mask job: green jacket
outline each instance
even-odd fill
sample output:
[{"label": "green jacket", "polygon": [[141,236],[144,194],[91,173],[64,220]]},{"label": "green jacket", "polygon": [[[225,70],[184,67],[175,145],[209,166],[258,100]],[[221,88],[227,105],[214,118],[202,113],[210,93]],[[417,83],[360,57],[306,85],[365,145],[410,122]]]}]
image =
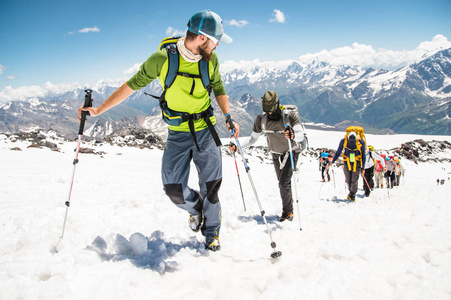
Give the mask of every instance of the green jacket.
[{"label": "green jacket", "polygon": [[[192,96],[190,93],[193,82],[193,78],[189,78],[181,76],[176,76],[174,83],[167,91],[165,97],[169,108],[175,111],[187,112],[191,114],[195,113],[199,113],[207,109],[211,103],[208,92],[203,86],[201,79],[195,78],[195,88]],[[141,89],[157,78],[163,88],[168,69],[168,58],[166,48],[151,55],[148,60],[141,65],[140,69],[132,78],[127,81],[127,85],[134,90]],[[210,83],[215,96],[225,95],[226,94],[219,71],[219,63],[216,53],[213,52],[212,58],[209,63]],[[199,74],[199,70],[198,63],[192,63],[185,61],[180,54],[180,62],[179,71],[197,75]],[[179,126],[169,126],[169,130],[180,131],[185,131],[189,132],[188,122],[184,122]],[[205,121],[201,119],[194,121],[195,129],[197,131],[207,128]],[[216,124],[216,120],[214,116],[210,117],[212,124]]]}]

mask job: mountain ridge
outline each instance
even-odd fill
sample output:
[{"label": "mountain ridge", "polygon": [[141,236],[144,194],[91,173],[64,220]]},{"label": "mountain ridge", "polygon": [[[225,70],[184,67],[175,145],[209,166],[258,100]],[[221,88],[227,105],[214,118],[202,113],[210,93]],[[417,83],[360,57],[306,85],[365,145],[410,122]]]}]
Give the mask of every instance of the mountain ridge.
[{"label": "mountain ridge", "polygon": [[[236,69],[222,75],[234,118],[240,122],[243,134],[250,134],[251,129],[255,116],[261,112],[260,97],[267,90],[276,90],[282,103],[298,105],[302,120],[333,125],[344,121],[357,122],[382,130],[390,130],[401,133],[434,134],[450,134],[451,126],[451,47],[427,56],[418,62],[392,71],[354,66],[336,66],[320,61],[314,61],[310,64],[302,65],[297,62],[290,63],[284,70],[260,66],[256,66],[247,71]],[[64,134],[73,131],[76,126],[76,107],[81,106],[85,88],[77,88],[61,94],[51,96],[47,99],[32,98],[24,102],[12,101],[0,107],[0,132],[26,131],[35,128],[54,129]],[[114,129],[124,128],[124,126],[150,127],[156,130],[163,123],[157,121],[159,114],[158,101],[144,94],[144,92],[159,95],[162,89],[157,80],[136,92],[121,104],[95,119],[96,124],[88,121],[87,132],[96,136],[106,135]],[[104,82],[98,82],[93,88],[94,106],[104,101],[117,87]],[[215,101],[212,101],[218,121],[218,130],[222,136],[227,136],[227,131],[221,119],[222,115]]]}]

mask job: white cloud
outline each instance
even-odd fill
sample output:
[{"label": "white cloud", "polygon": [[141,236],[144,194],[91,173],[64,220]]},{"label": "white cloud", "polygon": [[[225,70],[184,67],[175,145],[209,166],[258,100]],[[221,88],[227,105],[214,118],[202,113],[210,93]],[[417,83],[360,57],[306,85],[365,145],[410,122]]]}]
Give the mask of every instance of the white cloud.
[{"label": "white cloud", "polygon": [[141,63],[135,63],[133,66],[128,69],[124,70],[122,73],[122,74],[127,75],[135,74],[139,69],[141,65]]},{"label": "white cloud", "polygon": [[273,13],[274,18],[269,20],[271,22],[284,23],[286,22],[286,18],[283,12],[277,9],[275,9],[274,8]]},{"label": "white cloud", "polygon": [[36,85],[30,86],[25,86],[17,88],[13,88],[11,85],[7,86],[2,90],[0,92],[0,105],[8,102],[9,101],[24,101],[33,98],[45,99],[47,97],[51,97],[56,95],[60,95],[74,90],[79,89],[89,88],[96,91],[101,91],[106,84],[113,87],[118,87],[122,85],[127,78],[118,78],[116,79],[100,80],[96,82],[92,83],[88,83],[82,84],[78,82],[67,83],[59,84],[55,84],[48,82],[41,86]]},{"label": "white cloud", "polygon": [[234,19],[232,20],[225,21],[226,24],[231,26],[235,26],[241,28],[249,24],[249,22],[245,20],[242,20],[238,21]]},{"label": "white cloud", "polygon": [[9,101],[21,101],[26,100],[33,97],[44,98],[48,96],[60,94],[81,87],[80,83],[60,84],[52,84],[51,82],[47,82],[42,86],[32,85],[34,86],[25,86],[17,88],[13,88],[10,86],[6,86],[0,93],[0,103],[5,103]]},{"label": "white cloud", "polygon": [[300,56],[299,59],[302,63],[308,63],[314,60],[325,61],[331,64],[336,65],[368,65],[375,64],[376,61],[377,51],[374,50],[372,46],[353,43],[352,46],[346,46],[337,48],[330,50],[323,50],[319,52],[315,53],[310,53]]},{"label": "white cloud", "polygon": [[451,47],[451,42],[444,36],[440,34],[438,34],[431,40],[433,41],[427,41],[420,43],[420,44],[416,49],[416,50],[421,52],[422,51],[426,52],[429,51],[435,51],[438,49],[446,49],[450,47]]},{"label": "white cloud", "polygon": [[172,27],[168,27],[166,31],[166,35],[169,36],[174,37],[181,36],[185,36],[186,32],[186,31],[179,30]]},{"label": "white cloud", "polygon": [[6,79],[8,80],[12,80],[17,78],[17,76],[7,76]]},{"label": "white cloud", "polygon": [[438,51],[451,47],[451,42],[447,40],[447,38],[442,35],[436,35],[432,41],[423,42],[416,48],[412,50],[405,50],[399,51],[384,49],[375,49],[370,45],[354,43],[350,46],[339,47],[331,50],[323,50],[317,53],[311,53],[303,55],[299,57],[300,62],[304,63],[308,63],[314,60],[326,61],[327,62],[334,65],[357,65],[367,67],[392,68],[407,65],[414,63],[426,55],[426,57]]},{"label": "white cloud", "polygon": [[263,62],[258,59],[250,61],[226,61],[221,64],[221,72],[226,73],[230,72],[236,69],[247,71],[251,70],[257,67],[282,70],[292,63],[297,62],[303,65],[313,62],[314,60],[327,62],[333,65],[348,65],[388,69],[392,69],[412,64],[426,56],[430,56],[438,51],[446,49],[451,47],[451,43],[444,35],[437,35],[430,41],[421,42],[418,47],[412,50],[406,50],[398,51],[386,49],[375,49],[370,45],[354,43],[350,46],[345,46],[336,48],[329,50],[325,50],[315,53],[309,53],[301,56],[296,60],[272,61],[265,61]]},{"label": "white cloud", "polygon": [[6,67],[0,64],[0,75],[3,75],[3,73],[6,69]]},{"label": "white cloud", "polygon": [[100,32],[100,29],[96,26],[92,27],[88,27],[81,29],[77,31],[73,31],[66,33],[69,35],[74,35],[78,33],[85,33],[96,32]]},{"label": "white cloud", "polygon": [[81,33],[97,32],[100,32],[100,30],[96,25],[95,27],[85,28],[82,29],[77,32]]}]

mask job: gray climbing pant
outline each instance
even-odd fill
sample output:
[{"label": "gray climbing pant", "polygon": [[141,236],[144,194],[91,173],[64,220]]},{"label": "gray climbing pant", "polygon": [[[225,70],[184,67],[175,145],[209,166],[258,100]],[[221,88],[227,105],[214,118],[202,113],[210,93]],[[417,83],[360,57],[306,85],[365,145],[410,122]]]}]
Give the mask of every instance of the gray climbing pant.
[{"label": "gray climbing pant", "polygon": [[[291,163],[290,152],[286,151],[283,155],[273,153],[272,156],[273,163],[278,181],[280,195],[282,200],[282,209],[283,213],[293,213],[292,181],[291,183],[293,172]],[[293,158],[295,167],[296,166],[299,154],[300,153],[293,152]]]},{"label": "gray climbing pant", "polygon": [[[192,215],[196,215],[202,212],[205,219],[201,229],[203,235],[207,237],[212,236],[219,236],[221,221],[221,206],[218,195],[222,179],[222,166],[221,149],[215,143],[209,130],[206,129],[196,132],[197,139],[200,151],[197,149],[192,136],[190,132],[182,132],[169,130],[168,137],[162,160],[162,168],[161,172],[164,189],[166,194],[175,205]],[[193,189],[188,186],[191,160],[196,167],[198,175],[199,191]]]},{"label": "gray climbing pant", "polygon": [[358,189],[358,182],[361,170],[360,163],[361,162],[354,162],[357,163],[356,170],[357,171],[353,172],[353,164],[351,164],[351,170],[349,170],[346,164],[343,167],[344,174],[346,183],[347,186],[349,191],[349,196],[354,199]]}]

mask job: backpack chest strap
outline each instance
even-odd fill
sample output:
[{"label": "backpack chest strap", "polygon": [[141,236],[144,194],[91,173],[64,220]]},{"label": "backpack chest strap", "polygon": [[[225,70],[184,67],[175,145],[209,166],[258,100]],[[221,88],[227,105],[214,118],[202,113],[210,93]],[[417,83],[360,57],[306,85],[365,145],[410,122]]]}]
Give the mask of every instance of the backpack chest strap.
[{"label": "backpack chest strap", "polygon": [[267,133],[274,134],[284,134],[284,131],[280,130],[262,130],[262,133],[263,131],[266,135]]}]

